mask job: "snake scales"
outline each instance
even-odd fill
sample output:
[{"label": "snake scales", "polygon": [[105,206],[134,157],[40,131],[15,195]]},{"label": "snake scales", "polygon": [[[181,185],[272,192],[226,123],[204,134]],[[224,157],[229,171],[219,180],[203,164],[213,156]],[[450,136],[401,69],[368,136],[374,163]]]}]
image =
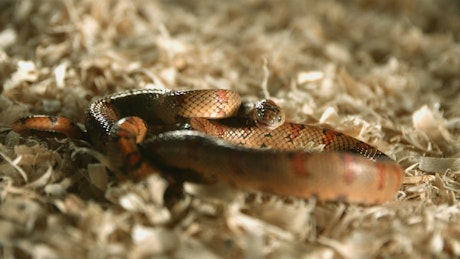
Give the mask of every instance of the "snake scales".
[{"label": "snake scales", "polygon": [[[284,122],[284,118],[270,108],[262,108],[263,115],[255,112],[255,119],[234,116],[241,113],[248,117],[249,111],[240,108],[241,102],[239,95],[235,91],[222,90],[169,91],[150,89],[148,90],[135,90],[111,95],[102,98],[91,103],[86,113],[85,132],[66,118],[46,116],[32,116],[20,119],[13,124],[12,129],[23,135],[35,134],[39,132],[49,132],[75,138],[87,138],[95,147],[106,154],[120,179],[139,179],[154,172],[160,172],[167,168],[189,171],[196,173],[208,182],[225,181],[240,187],[282,195],[304,197],[316,196],[319,200],[338,200],[367,204],[381,203],[390,200],[401,186],[403,175],[401,167],[375,148],[354,138],[332,130],[314,126]],[[305,150],[311,144],[316,145],[324,145],[324,153],[310,153]],[[172,130],[156,132],[156,125],[163,125]],[[257,116],[265,116],[269,121],[259,121]],[[271,123],[281,124],[272,127]]]}]

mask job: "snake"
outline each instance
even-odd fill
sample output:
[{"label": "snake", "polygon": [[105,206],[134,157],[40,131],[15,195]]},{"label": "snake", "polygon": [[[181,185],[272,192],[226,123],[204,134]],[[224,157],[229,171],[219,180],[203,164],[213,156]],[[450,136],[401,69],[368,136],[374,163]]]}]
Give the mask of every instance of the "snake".
[{"label": "snake", "polygon": [[[254,190],[284,196],[292,196],[306,199],[312,197],[322,201],[340,201],[363,204],[378,204],[391,200],[402,185],[403,170],[398,164],[376,148],[351,136],[321,126],[285,122],[285,116],[273,101],[266,100],[253,104],[243,102],[236,91],[218,89],[194,90],[138,89],[112,94],[93,101],[85,113],[85,131],[65,117],[34,115],[18,119],[12,125],[12,130],[24,136],[41,134],[48,135],[60,134],[70,138],[85,139],[108,157],[112,170],[120,180],[139,180],[153,173],[176,172],[164,177],[184,177],[188,180],[210,183],[224,182],[243,189]],[[323,152],[311,152],[311,146],[323,146]]]}]

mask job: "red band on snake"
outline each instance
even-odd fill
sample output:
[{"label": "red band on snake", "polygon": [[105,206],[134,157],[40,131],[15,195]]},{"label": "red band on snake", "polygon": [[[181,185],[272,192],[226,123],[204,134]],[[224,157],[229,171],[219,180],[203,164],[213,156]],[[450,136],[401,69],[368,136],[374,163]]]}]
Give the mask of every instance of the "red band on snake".
[{"label": "red band on snake", "polygon": [[[354,138],[332,130],[315,126],[291,123],[285,123],[272,130],[267,123],[244,117],[233,117],[241,112],[241,99],[235,91],[221,90],[170,91],[152,90],[137,90],[111,95],[95,101],[90,106],[86,114],[85,124],[87,137],[92,144],[107,155],[119,178],[136,180],[152,173],[178,170],[189,171],[210,182],[217,180],[228,182],[240,187],[282,195],[306,198],[315,196],[320,200],[339,200],[367,204],[381,203],[390,200],[401,186],[403,175],[401,167],[375,148]],[[85,134],[76,125],[62,117],[33,116],[16,121],[12,127],[14,131],[23,134],[42,132],[55,132],[79,139]],[[305,150],[312,146],[323,144],[325,153],[310,153]],[[282,122],[284,119],[269,108],[265,111],[275,121]],[[157,133],[155,125],[164,125],[173,131]],[[184,125],[190,125],[192,129],[179,129]],[[62,127],[55,126],[56,121],[62,122]],[[153,135],[145,140],[145,136]]]}]

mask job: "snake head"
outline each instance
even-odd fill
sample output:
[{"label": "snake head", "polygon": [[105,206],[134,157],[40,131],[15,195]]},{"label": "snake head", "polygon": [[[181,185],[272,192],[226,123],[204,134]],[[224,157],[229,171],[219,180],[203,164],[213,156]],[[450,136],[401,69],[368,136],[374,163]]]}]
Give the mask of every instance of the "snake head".
[{"label": "snake head", "polygon": [[253,114],[254,120],[256,124],[259,128],[263,128],[267,129],[272,130],[278,127],[284,123],[285,119],[285,115],[282,111],[280,107],[272,100],[264,99],[265,100],[258,101],[255,105],[255,110]]}]

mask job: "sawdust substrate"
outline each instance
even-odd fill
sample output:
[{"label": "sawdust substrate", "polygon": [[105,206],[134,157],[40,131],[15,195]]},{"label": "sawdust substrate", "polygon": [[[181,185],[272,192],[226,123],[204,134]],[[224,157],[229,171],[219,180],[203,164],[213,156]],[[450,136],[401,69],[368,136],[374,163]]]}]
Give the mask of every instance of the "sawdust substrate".
[{"label": "sawdust substrate", "polygon": [[[199,1],[83,0],[0,0],[0,7],[0,207],[0,258],[375,258],[460,258],[459,150],[460,122],[460,4],[454,0],[381,1],[367,0],[341,1],[268,0]],[[86,106],[95,98],[122,90],[154,87],[173,89],[235,89],[245,97],[274,99],[284,108],[290,121],[327,125],[376,146],[397,161],[405,170],[404,184],[391,202],[372,206],[281,197],[219,186],[185,185],[185,198],[167,206],[163,203],[164,180],[154,175],[139,183],[118,183],[84,143],[66,140],[41,141],[36,138],[22,138],[10,131],[11,123],[21,117],[33,114],[63,115],[81,124]]]}]

